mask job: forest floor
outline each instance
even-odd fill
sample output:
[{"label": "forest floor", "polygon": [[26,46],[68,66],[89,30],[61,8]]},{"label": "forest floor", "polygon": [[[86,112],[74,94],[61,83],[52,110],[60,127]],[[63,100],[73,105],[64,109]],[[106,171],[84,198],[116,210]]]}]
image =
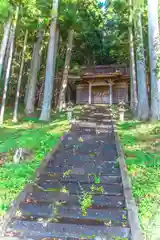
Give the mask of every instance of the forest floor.
[{"label": "forest floor", "polygon": [[117,122],[117,128],[121,141],[122,146],[124,150],[128,171],[132,181],[133,194],[135,198],[138,207],[140,223],[145,235],[145,239],[160,239],[152,237],[154,236],[159,237],[157,230],[157,227],[159,230],[160,222],[160,159],[160,122],[154,123],[146,122],[142,122],[130,120],[132,118],[126,113],[126,118],[123,123]]},{"label": "forest floor", "polygon": [[[0,129],[0,193],[0,216],[2,216],[7,210],[12,200],[14,200],[18,193],[23,189],[25,184],[29,181],[31,177],[39,166],[41,161],[50,150],[55,146],[57,142],[64,133],[68,131],[69,125],[67,119],[66,113],[61,113],[53,114],[52,119],[49,123],[45,123],[38,121],[38,118],[25,118],[24,114],[20,114],[20,120],[16,125],[12,121],[12,116],[11,109],[7,109],[5,116],[5,122],[4,127]],[[13,164],[13,152],[18,148],[24,148],[32,152],[32,156],[30,160],[23,161],[19,164]],[[7,152],[7,159],[4,163],[2,156]]]}]

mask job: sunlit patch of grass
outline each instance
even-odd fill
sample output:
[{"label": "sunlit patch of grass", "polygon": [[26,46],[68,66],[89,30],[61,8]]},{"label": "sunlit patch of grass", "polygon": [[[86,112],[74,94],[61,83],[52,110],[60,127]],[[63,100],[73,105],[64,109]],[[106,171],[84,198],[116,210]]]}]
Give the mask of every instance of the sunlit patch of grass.
[{"label": "sunlit patch of grass", "polygon": [[0,137],[0,152],[7,152],[13,149],[21,147],[33,151],[34,154],[32,159],[18,164],[14,164],[10,161],[3,164],[0,168],[0,215],[3,215],[7,210],[11,202],[24,187],[24,186],[29,180],[39,166],[41,161],[49,151],[51,151],[64,132],[68,131],[69,127],[68,121],[66,119],[66,114],[55,114],[51,122],[47,123],[41,122],[36,118],[27,118],[23,119],[23,115],[21,113],[21,120],[17,124],[13,124],[12,121],[11,116],[8,111],[5,117],[5,122],[4,126],[1,130]]},{"label": "sunlit patch of grass", "polygon": [[126,159],[126,163],[128,167],[128,172],[131,178],[132,182],[133,195],[134,195],[139,211],[139,217],[142,228],[146,233],[147,230],[154,221],[156,213],[156,208],[160,203],[160,122],[154,123],[134,121],[126,121],[123,123],[118,122],[117,127],[121,142],[122,147],[123,147]]}]

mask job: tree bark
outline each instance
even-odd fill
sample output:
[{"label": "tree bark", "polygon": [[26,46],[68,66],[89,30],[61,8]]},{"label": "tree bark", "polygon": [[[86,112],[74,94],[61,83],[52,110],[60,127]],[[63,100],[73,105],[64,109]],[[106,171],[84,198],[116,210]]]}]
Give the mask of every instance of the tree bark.
[{"label": "tree bark", "polygon": [[[24,105],[26,105],[28,95],[29,87],[29,77],[27,80],[26,86],[25,84],[25,88],[24,101]],[[31,61],[32,63],[32,60]],[[31,70],[31,67],[30,68]]]},{"label": "tree bark", "polygon": [[22,78],[24,63],[25,59],[25,55],[27,43],[28,34],[28,30],[26,30],[24,41],[23,49],[22,52],[22,56],[20,69],[18,81],[17,88],[15,103],[14,111],[13,116],[13,122],[17,122],[18,118],[17,120],[18,110],[18,106],[19,100],[20,90]]},{"label": "tree bark", "polygon": [[[56,34],[55,47],[55,52],[54,59],[55,57],[54,61],[56,62],[57,54],[58,50],[59,38],[60,34],[59,36],[60,32],[59,27],[57,24],[56,30]],[[56,65],[55,63],[54,70],[54,89],[53,93],[54,99],[54,105],[55,107],[56,100],[56,96],[57,86],[56,71]]]},{"label": "tree bark", "polygon": [[3,67],[1,73],[1,78],[3,81],[0,81],[0,96],[4,95],[3,94],[4,84],[4,80],[6,75],[6,73],[8,62],[10,50],[11,42],[12,41],[11,34],[12,30],[11,32],[11,25],[10,28],[9,35],[6,48],[4,59],[3,62]]},{"label": "tree bark", "polygon": [[59,102],[58,107],[59,105],[59,111],[62,111],[63,108],[66,108],[66,94],[68,79],[68,75],[70,67],[71,55],[73,44],[74,32],[71,28],[68,33],[68,39],[66,55],[65,62],[64,70],[62,80],[62,85],[60,91],[59,98]]},{"label": "tree bark", "polygon": [[[133,111],[134,116],[136,116],[137,110],[138,99],[137,96],[137,88],[136,73],[135,58],[134,47],[133,30],[133,21],[132,14],[133,10],[131,8],[129,18],[129,33],[130,51],[130,106],[132,113]],[[130,0],[129,3],[130,7],[132,7],[132,0]]]},{"label": "tree bark", "polygon": [[149,111],[148,96],[146,78],[146,68],[144,52],[143,40],[142,25],[141,12],[138,10],[136,17],[135,32],[135,37],[137,41],[136,48],[136,60],[137,74],[138,92],[138,119],[141,120],[147,120],[149,116]]},{"label": "tree bark", "polygon": [[148,29],[149,45],[150,65],[151,94],[151,116],[152,120],[160,120],[160,53],[158,53],[160,50],[159,30],[158,19],[158,0],[155,0],[153,5],[153,1],[149,0],[148,1]]},{"label": "tree bark", "polygon": [[12,40],[10,36],[11,36],[11,31],[10,29],[9,39],[7,45],[6,54],[5,55],[3,67],[3,70],[2,75],[4,79],[5,77],[6,71],[8,63],[9,53],[10,52],[11,40]]},{"label": "tree bark", "polygon": [[51,112],[52,99],[53,91],[54,73],[56,61],[55,62],[55,57],[54,57],[56,53],[55,50],[56,32],[57,19],[58,7],[58,0],[53,0],[52,13],[52,19],[50,29],[50,36],[48,48],[47,60],[46,69],[45,80],[45,84],[43,100],[42,109],[40,117],[40,120],[44,121],[48,121],[50,120]]},{"label": "tree bark", "polygon": [[0,79],[1,81],[2,73],[3,66],[6,50],[8,41],[10,30],[11,24],[11,20],[12,22],[11,17],[5,25],[4,24],[4,29],[3,38],[1,43],[0,52]]},{"label": "tree bark", "polygon": [[4,114],[6,99],[7,92],[8,88],[8,84],[10,75],[11,66],[13,54],[14,44],[15,32],[17,24],[18,17],[19,11],[19,7],[16,8],[15,18],[13,22],[13,24],[11,28],[11,32],[10,35],[11,41],[9,55],[7,67],[5,78],[4,85],[2,100],[1,108],[0,113],[0,123],[2,126],[4,119]]},{"label": "tree bark", "polygon": [[44,32],[45,31],[40,30],[37,35],[37,40],[35,44],[34,45],[32,59],[31,68],[29,76],[29,82],[27,88],[28,86],[27,97],[26,101],[25,112],[26,114],[30,114],[34,113],[35,109],[34,105],[35,103],[36,86],[37,82],[37,76],[39,69],[40,61],[40,57],[41,43],[43,38]]}]

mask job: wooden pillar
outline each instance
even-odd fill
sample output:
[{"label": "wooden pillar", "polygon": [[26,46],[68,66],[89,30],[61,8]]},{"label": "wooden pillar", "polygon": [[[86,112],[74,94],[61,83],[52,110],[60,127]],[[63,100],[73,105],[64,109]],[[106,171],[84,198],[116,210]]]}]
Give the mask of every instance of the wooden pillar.
[{"label": "wooden pillar", "polygon": [[113,103],[113,90],[114,80],[110,79],[108,80],[109,86],[109,102],[111,106]]},{"label": "wooden pillar", "polygon": [[130,102],[129,101],[128,96],[129,95],[128,90],[128,84],[126,87],[126,103]]},{"label": "wooden pillar", "polygon": [[113,101],[113,87],[112,89],[113,84],[111,82],[109,85],[110,89],[109,93],[110,91],[110,105],[112,105]]},{"label": "wooden pillar", "polygon": [[91,100],[92,90],[92,86],[90,82],[89,84],[89,98],[88,103],[91,104]]}]

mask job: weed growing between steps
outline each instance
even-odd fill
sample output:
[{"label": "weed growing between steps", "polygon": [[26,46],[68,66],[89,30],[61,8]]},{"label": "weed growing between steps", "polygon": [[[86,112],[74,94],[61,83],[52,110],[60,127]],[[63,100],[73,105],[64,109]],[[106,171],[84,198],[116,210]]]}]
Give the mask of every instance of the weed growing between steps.
[{"label": "weed growing between steps", "polygon": [[90,173],[92,174],[88,174],[88,176],[93,176],[94,182],[96,184],[100,184],[101,183],[101,179],[100,176],[95,174],[96,173]]},{"label": "weed growing between steps", "polygon": [[72,173],[72,169],[70,169],[66,171],[63,173],[63,178],[69,177]]},{"label": "weed growing between steps", "polygon": [[[81,186],[79,182],[79,186],[81,190],[81,195],[79,197],[79,201],[81,208],[82,216],[86,216],[87,214],[87,209],[91,207],[92,207],[93,201],[93,193],[103,194],[104,190],[102,186],[92,184],[91,188],[90,186],[90,191],[88,191],[88,192],[84,190],[82,186]],[[95,180],[99,179],[99,177],[98,177],[94,174],[89,174],[91,175],[95,175],[93,176],[97,178]],[[95,184],[99,184],[97,183],[95,182]]]},{"label": "weed growing between steps", "polygon": [[93,202],[92,196],[91,193],[83,191],[82,194],[83,195],[79,197],[79,200],[81,208],[82,216],[86,216],[87,214],[87,209],[91,207]]},{"label": "weed growing between steps", "polygon": [[159,207],[160,205],[160,122],[154,123],[146,123],[135,121],[126,121],[123,123],[118,123],[117,127],[121,141],[121,144],[124,150],[125,154],[126,162],[128,169],[128,171],[132,181],[132,188],[135,199],[138,206],[140,223],[146,237],[152,236],[157,224],[160,224],[160,220],[157,222],[157,215],[160,209]]},{"label": "weed growing between steps", "polygon": [[19,192],[23,189],[25,184],[29,181],[31,177],[39,166],[41,161],[45,157],[47,153],[51,151],[64,132],[68,131],[68,122],[66,119],[66,114],[56,114],[53,119],[50,123],[46,123],[40,122],[35,118],[23,118],[23,114],[21,117],[21,121],[17,124],[13,124],[11,120],[11,116],[9,112],[8,112],[5,123],[4,128],[1,129],[0,138],[0,153],[9,151],[20,147],[30,149],[34,154],[32,159],[22,162],[19,164],[15,164],[11,161],[5,161],[0,167],[0,215],[3,215],[7,210],[12,200],[14,200]]}]

